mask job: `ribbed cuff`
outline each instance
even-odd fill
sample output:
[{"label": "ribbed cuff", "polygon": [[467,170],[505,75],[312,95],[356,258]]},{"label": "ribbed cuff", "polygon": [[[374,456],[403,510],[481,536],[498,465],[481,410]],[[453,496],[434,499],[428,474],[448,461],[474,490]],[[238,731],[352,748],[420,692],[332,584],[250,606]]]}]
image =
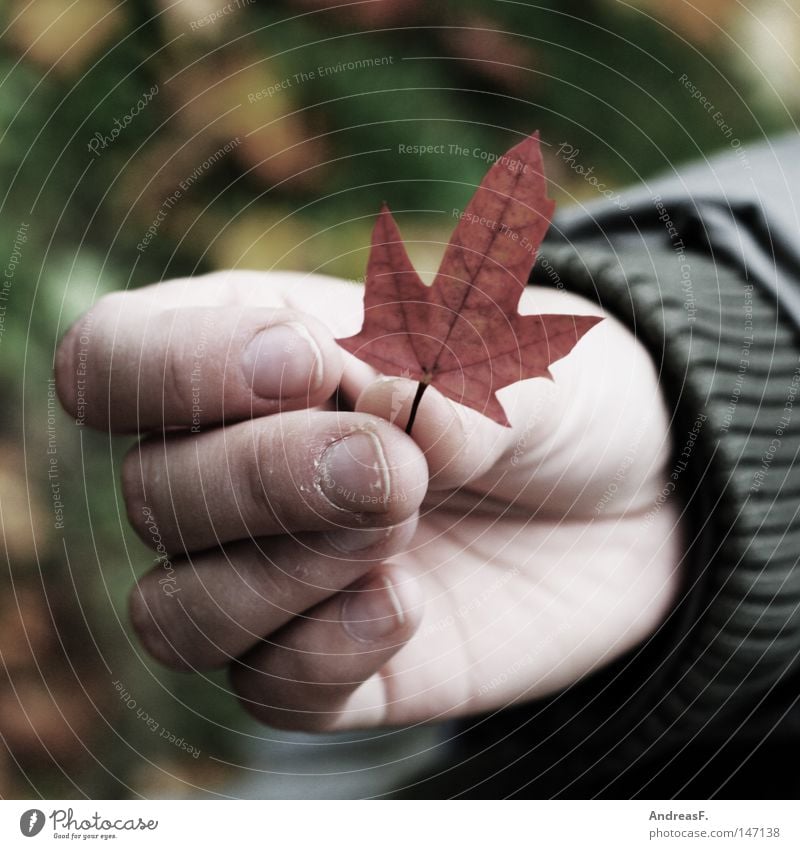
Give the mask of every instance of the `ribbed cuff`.
[{"label": "ribbed cuff", "polygon": [[[800,463],[800,357],[791,325],[781,320],[777,305],[733,268],[714,263],[708,256],[636,239],[623,240],[616,246],[551,246],[538,264],[532,283],[569,289],[597,302],[627,325],[653,356],[667,402],[674,412],[672,468],[678,471],[677,489],[668,495],[680,500],[689,546],[684,565],[685,589],[681,603],[653,641],[660,649],[656,667],[636,704],[635,727],[627,739],[641,750],[678,738],[689,745],[696,734],[719,739],[750,729],[763,736],[786,703],[771,698],[791,668],[797,669],[800,646],[800,568],[796,568],[800,546]],[[768,706],[776,715],[765,716]]]}]

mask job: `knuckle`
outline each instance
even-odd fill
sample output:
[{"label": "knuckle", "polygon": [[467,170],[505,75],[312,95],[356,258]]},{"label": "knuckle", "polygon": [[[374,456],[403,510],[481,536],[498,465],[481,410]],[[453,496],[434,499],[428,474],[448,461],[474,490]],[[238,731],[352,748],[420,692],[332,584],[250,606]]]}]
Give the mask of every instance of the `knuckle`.
[{"label": "knuckle", "polygon": [[158,596],[154,596],[147,588],[151,582],[146,575],[133,589],[129,596],[129,617],[133,628],[141,644],[150,655],[161,664],[169,668],[183,670],[190,668],[190,665],[164,631],[158,607]]},{"label": "knuckle", "polygon": [[253,512],[253,521],[255,526],[262,527],[270,525],[282,529],[286,527],[280,506],[281,499],[270,496],[269,477],[273,476],[280,477],[273,459],[269,459],[270,475],[266,476],[263,471],[265,465],[263,458],[283,457],[283,452],[275,452],[274,437],[270,428],[256,424],[253,429],[252,445],[245,443],[240,462],[243,467],[241,477],[246,483],[250,505]]},{"label": "knuckle", "polygon": [[194,361],[197,357],[195,352],[198,341],[215,340],[216,343],[227,347],[229,340],[218,338],[225,328],[219,326],[213,308],[202,308],[170,307],[160,314],[159,321],[168,343],[164,351],[164,388],[174,391],[179,402],[184,406],[189,400],[189,388],[191,373]]},{"label": "knuckle", "polygon": [[152,634],[156,630],[154,618],[150,603],[146,597],[146,592],[143,579],[134,586],[129,595],[128,604],[130,622],[139,640],[148,650],[152,640]]},{"label": "knuckle", "polygon": [[144,487],[144,470],[142,458],[147,449],[143,443],[139,442],[130,448],[123,459],[120,470],[121,488],[128,520],[130,524],[142,540],[152,545],[152,541],[146,527],[146,516],[150,508],[145,504]]},{"label": "knuckle", "polygon": [[[182,411],[192,410],[192,401],[189,374],[190,368],[181,348],[171,346],[167,351],[164,366],[164,390],[168,398],[172,399],[171,407],[176,407]],[[162,409],[166,409],[168,405],[162,404]]]},{"label": "knuckle", "polygon": [[99,409],[102,405],[94,403],[90,394],[103,384],[102,375],[94,374],[98,367],[103,368],[104,342],[103,324],[106,318],[119,312],[123,302],[127,303],[128,293],[114,291],[103,296],[86,312],[71,325],[63,336],[56,352],[55,363],[56,388],[62,405],[70,415],[86,419],[91,424],[100,420],[93,410],[95,406]]},{"label": "knuckle", "polygon": [[77,391],[78,371],[76,360],[76,344],[77,338],[76,323],[69,328],[61,340],[57,349],[55,361],[55,376],[57,393],[62,406],[71,416],[77,416],[78,406],[78,395]]}]

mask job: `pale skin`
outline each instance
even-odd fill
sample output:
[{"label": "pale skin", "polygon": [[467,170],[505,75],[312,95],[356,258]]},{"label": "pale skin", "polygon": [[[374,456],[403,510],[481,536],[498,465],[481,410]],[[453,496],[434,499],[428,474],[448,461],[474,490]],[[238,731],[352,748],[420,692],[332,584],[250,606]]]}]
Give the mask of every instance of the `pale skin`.
[{"label": "pale skin", "polygon": [[[249,713],[277,728],[323,731],[431,721],[490,710],[556,693],[646,640],[664,620],[680,592],[682,541],[676,506],[660,496],[668,480],[669,420],[652,359],[630,332],[611,317],[590,330],[567,357],[550,367],[555,380],[525,380],[499,393],[512,427],[507,428],[428,389],[409,437],[403,431],[417,384],[379,374],[339,348],[333,339],[357,332],[362,318],[362,289],[328,277],[231,271],[106,296],[66,334],[57,354],[57,388],[66,409],[93,427],[147,436],[128,453],[121,472],[129,520],[146,543],[158,538],[169,553],[170,581],[165,583],[163,562],[145,575],[131,594],[131,620],[144,646],[156,659],[174,668],[201,671],[229,665],[231,687]],[[566,292],[527,287],[519,311],[601,314],[596,304]],[[85,382],[78,389],[78,363],[86,364]]]}]

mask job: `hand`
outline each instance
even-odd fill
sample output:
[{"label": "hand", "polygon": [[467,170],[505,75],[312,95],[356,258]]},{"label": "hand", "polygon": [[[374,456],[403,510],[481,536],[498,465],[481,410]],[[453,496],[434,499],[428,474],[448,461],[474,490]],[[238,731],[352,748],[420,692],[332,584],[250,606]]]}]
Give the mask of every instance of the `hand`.
[{"label": "hand", "polygon": [[[631,334],[611,317],[592,330],[565,359],[552,366],[555,381],[529,380],[500,391],[512,428],[504,428],[428,388],[409,438],[404,432],[416,384],[399,378],[382,378],[333,342],[360,327],[362,289],[342,281],[288,274],[226,272],[107,296],[67,334],[58,352],[56,379],[63,405],[78,419],[99,428],[150,435],[128,454],[121,473],[130,522],[160,557],[131,595],[131,619],[150,654],[171,667],[200,670],[230,664],[232,686],[249,712],[271,725],[292,729],[327,730],[432,720],[486,710],[555,692],[635,646],[655,630],[675,600],[681,544],[676,512],[664,497],[669,449],[668,420],[652,360]],[[595,304],[563,292],[528,288],[520,312],[598,313]]]}]

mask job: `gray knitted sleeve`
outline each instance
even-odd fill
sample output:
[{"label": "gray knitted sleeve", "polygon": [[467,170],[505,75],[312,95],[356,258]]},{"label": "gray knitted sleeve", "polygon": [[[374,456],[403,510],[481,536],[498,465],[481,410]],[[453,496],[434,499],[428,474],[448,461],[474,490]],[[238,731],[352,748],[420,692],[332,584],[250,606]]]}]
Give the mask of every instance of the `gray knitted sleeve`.
[{"label": "gray knitted sleeve", "polygon": [[677,737],[686,746],[698,735],[723,739],[749,730],[764,737],[799,700],[773,697],[797,670],[800,657],[800,477],[800,348],[794,326],[780,311],[773,295],[749,281],[744,270],[693,250],[663,232],[658,240],[634,233],[609,240],[550,246],[533,277],[535,284],[562,286],[595,300],[627,324],[651,353],[673,414],[673,457],[670,473],[677,486],[663,496],[678,499],[690,545],[683,566],[686,575],[682,602],[657,637],[660,649],[639,700],[639,724],[628,741],[642,747],[643,737],[654,746]]}]

